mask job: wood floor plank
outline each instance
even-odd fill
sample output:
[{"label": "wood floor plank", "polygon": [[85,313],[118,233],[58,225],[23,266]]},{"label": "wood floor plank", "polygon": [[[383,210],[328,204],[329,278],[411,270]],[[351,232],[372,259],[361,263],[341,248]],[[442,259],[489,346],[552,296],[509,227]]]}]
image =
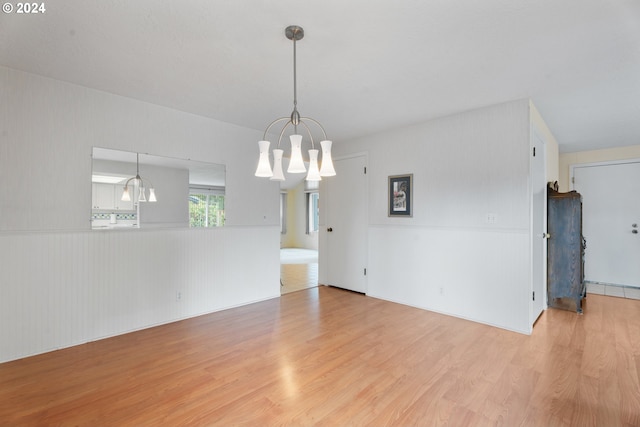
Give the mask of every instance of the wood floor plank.
[{"label": "wood floor plank", "polygon": [[590,295],[583,315],[555,309],[545,311],[529,336],[372,298],[338,289],[323,286],[290,293],[279,298],[7,363],[0,364],[0,426],[27,426],[58,425],[62,426],[297,425],[546,426],[640,426],[640,301]]}]

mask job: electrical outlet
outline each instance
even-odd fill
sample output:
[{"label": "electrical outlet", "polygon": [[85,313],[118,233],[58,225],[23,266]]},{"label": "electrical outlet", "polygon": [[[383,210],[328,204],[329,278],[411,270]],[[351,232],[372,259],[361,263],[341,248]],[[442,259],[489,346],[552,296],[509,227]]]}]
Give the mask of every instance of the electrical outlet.
[{"label": "electrical outlet", "polygon": [[439,295],[443,296],[444,294],[444,289],[441,285],[438,289],[439,291]]},{"label": "electrical outlet", "polygon": [[180,301],[182,298],[182,296],[181,291],[177,291],[176,294],[176,301]]},{"label": "electrical outlet", "polygon": [[486,216],[486,223],[489,224],[495,224],[497,221],[497,217],[495,213],[487,213]]}]

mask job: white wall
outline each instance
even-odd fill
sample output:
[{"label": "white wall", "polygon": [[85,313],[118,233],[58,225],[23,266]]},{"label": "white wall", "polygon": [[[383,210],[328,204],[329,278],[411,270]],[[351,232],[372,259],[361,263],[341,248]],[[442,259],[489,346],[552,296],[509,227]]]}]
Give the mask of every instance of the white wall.
[{"label": "white wall", "polygon": [[[279,296],[279,215],[277,183],[256,179],[253,175],[257,161],[257,142],[263,133],[210,119],[5,68],[0,68],[0,362],[18,358],[250,302]],[[214,230],[136,230],[99,232],[90,230],[91,196],[91,153],[94,146],[226,164],[226,227]],[[176,291],[182,291],[182,300],[176,301]]]},{"label": "white wall", "polygon": [[[279,230],[278,183],[254,178],[260,132],[158,106],[0,67],[0,362],[10,360],[279,295]],[[374,296],[528,333],[530,283],[528,165],[530,113],[527,100],[489,107],[345,143],[334,143],[334,156],[367,151],[369,161],[368,294]],[[227,165],[226,228],[211,230],[168,229],[98,232],[90,230],[91,184],[91,150],[94,146],[223,164]],[[387,175],[414,173],[414,218],[387,218]],[[486,213],[496,214],[496,224],[486,224]]]},{"label": "white wall", "polygon": [[[279,222],[278,183],[255,179],[257,141],[263,136],[260,132],[147,103],[0,67],[0,77],[2,144],[0,167],[2,182],[0,189],[0,230],[88,230],[91,189],[91,152],[93,146],[196,160],[227,165],[227,224],[234,226],[261,224],[277,226]],[[45,208],[52,215],[42,216],[41,208]]]},{"label": "white wall", "polygon": [[545,142],[547,183],[548,182],[560,181],[559,150],[559,146],[555,137],[551,132],[546,123],[533,103],[530,101],[531,120],[535,129],[541,132]]},{"label": "white wall", "polygon": [[[530,109],[528,100],[520,100],[438,119],[421,124],[334,145],[334,156],[339,157],[358,152],[368,152],[369,209],[367,295],[453,315],[525,333],[530,333],[529,309],[531,288],[530,267],[530,205],[529,184]],[[413,173],[414,194],[412,218],[388,218],[387,213],[387,176]],[[491,224],[487,223],[487,213],[494,214],[497,220]]]},{"label": "white wall", "polygon": [[286,190],[286,213],[285,217],[286,223],[286,232],[281,235],[281,247],[301,247],[298,238],[298,223],[299,219],[298,210],[298,206],[301,202],[298,198],[302,196],[302,183],[297,186]]}]

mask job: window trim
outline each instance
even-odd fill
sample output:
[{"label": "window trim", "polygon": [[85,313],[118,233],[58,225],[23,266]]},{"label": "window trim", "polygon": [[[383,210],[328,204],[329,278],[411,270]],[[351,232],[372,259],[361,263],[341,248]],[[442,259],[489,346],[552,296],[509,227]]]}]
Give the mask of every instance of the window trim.
[{"label": "window trim", "polygon": [[[316,233],[320,230],[319,223],[319,201],[320,195],[318,190],[312,191],[305,191],[306,210],[305,208],[306,216],[306,227],[305,232],[308,236],[312,233]],[[315,198],[316,202],[314,219],[317,221],[312,221],[312,205]],[[312,223],[316,226],[313,230],[311,226]]]},{"label": "window trim", "polygon": [[281,228],[280,232],[282,235],[287,234],[287,219],[288,197],[288,192],[280,192],[280,228]]},{"label": "window trim", "polygon": [[224,208],[222,211],[222,224],[212,225],[209,224],[209,216],[210,200],[211,196],[223,196],[223,205],[226,201],[225,187],[204,186],[196,185],[189,185],[189,196],[196,195],[203,195],[207,198],[203,201],[205,204],[205,218],[204,225],[195,227],[191,225],[191,214],[189,214],[189,228],[213,228],[220,227],[224,226],[225,221],[224,214]]}]

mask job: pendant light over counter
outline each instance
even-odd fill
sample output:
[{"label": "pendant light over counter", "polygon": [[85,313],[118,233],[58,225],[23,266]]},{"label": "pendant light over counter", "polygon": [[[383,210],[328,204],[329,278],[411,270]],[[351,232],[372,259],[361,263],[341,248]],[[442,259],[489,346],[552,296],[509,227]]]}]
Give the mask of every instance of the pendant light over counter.
[{"label": "pendant light over counter", "polygon": [[[129,185],[133,180],[134,187],[134,191],[137,191],[137,202],[155,202],[157,201],[154,188],[152,183],[147,179],[146,180],[141,177],[139,173],[139,153],[136,153],[136,176],[128,179],[125,184],[123,188],[123,193],[121,199],[123,201],[131,201],[131,196],[129,190]],[[145,180],[149,187],[149,196],[147,200],[146,193],[146,189]]]}]

